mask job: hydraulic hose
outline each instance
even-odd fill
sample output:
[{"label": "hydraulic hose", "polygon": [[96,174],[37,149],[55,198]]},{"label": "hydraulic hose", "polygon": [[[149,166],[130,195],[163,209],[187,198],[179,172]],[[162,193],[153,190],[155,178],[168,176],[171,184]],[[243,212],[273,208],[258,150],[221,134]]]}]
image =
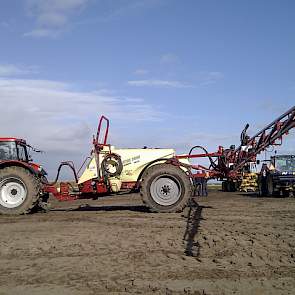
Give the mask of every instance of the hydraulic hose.
[{"label": "hydraulic hose", "polygon": [[60,172],[62,167],[64,166],[68,166],[72,171],[74,175],[76,183],[78,182],[78,179],[76,171],[73,163],[71,162],[61,162],[61,164],[59,165],[57,174],[55,180],[53,182],[43,181],[41,178],[41,181],[43,184],[52,186],[56,184],[59,178]]},{"label": "hydraulic hose", "polygon": [[[208,153],[208,152],[203,146],[195,145],[197,146],[193,146],[190,150],[189,152],[189,156],[191,155],[193,150],[197,148],[202,149],[207,155]],[[210,155],[207,156],[210,162],[210,167],[211,165],[214,169],[218,167],[217,166],[214,161]]]}]

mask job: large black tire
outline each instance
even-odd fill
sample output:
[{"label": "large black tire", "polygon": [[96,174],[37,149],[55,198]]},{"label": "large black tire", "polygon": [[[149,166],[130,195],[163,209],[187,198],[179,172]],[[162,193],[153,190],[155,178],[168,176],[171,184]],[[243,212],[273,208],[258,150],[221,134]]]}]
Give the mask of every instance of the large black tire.
[{"label": "large black tire", "polygon": [[232,192],[236,192],[238,189],[238,183],[235,181],[229,180],[231,181],[228,181],[229,190],[227,191]]},{"label": "large black tire", "polygon": [[293,193],[293,191],[287,190],[286,189],[282,191],[282,197],[289,198],[287,197],[292,197]]},{"label": "large black tire", "polygon": [[140,191],[143,202],[154,212],[181,212],[188,203],[193,193],[193,186],[189,176],[179,167],[169,164],[157,164],[148,168],[143,175],[141,183],[141,187]]},{"label": "large black tire", "polygon": [[222,191],[227,192],[236,192],[238,190],[239,186],[238,182],[230,180],[227,180],[222,182]]},{"label": "large black tire", "polygon": [[268,174],[266,180],[267,192],[266,196],[267,194],[267,197],[271,197],[274,196],[274,189],[273,178],[271,174]]},{"label": "large black tire", "polygon": [[0,214],[13,215],[17,215],[29,213],[33,209],[37,203],[40,195],[39,195],[41,188],[41,183],[39,179],[28,170],[21,167],[14,166],[12,167],[7,167],[0,170]]},{"label": "large black tire", "polygon": [[259,195],[260,197],[264,197],[267,196],[267,188],[266,177],[261,175],[259,175],[258,180],[258,187]]},{"label": "large black tire", "polygon": [[223,181],[222,184],[222,191],[224,192],[228,192],[227,181]]}]

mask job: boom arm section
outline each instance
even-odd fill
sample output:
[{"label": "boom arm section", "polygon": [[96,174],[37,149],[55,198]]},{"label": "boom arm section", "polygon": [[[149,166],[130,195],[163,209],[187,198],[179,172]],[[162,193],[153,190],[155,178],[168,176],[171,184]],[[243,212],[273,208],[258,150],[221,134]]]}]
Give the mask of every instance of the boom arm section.
[{"label": "boom arm section", "polygon": [[[244,167],[250,162],[255,162],[258,154],[259,154],[270,146],[281,145],[283,136],[288,134],[289,130],[295,127],[295,106],[294,106],[256,134],[251,139],[247,134],[247,129],[249,128],[249,124],[247,124],[241,134],[241,145],[237,148],[232,145],[229,149],[225,149],[221,146],[219,146],[218,151],[214,153],[209,153],[202,147],[196,146],[191,150],[189,154],[176,156],[177,160],[208,157],[211,164],[209,168],[199,165],[190,165],[191,168],[202,172],[197,172],[198,176],[205,175],[204,172],[209,173],[210,178],[238,178]],[[191,152],[196,147],[203,149],[206,152],[202,154],[192,154]],[[217,161],[213,161],[212,157],[217,158]]]},{"label": "boom arm section", "polygon": [[233,150],[225,150],[223,158],[220,164],[221,168],[226,164],[226,166],[232,165],[231,169],[228,172],[229,176],[233,176],[237,173],[248,163],[256,160],[257,155],[259,154],[270,146],[281,145],[283,136],[288,134],[291,129],[295,127],[295,106],[294,106],[260,131],[251,138],[244,135],[241,144],[237,149]]}]

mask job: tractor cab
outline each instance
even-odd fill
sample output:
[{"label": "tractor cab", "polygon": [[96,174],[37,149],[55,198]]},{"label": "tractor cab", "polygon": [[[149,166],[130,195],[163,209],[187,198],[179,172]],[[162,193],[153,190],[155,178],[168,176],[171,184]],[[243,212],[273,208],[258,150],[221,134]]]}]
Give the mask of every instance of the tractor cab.
[{"label": "tractor cab", "polygon": [[280,174],[294,174],[295,172],[295,155],[279,155],[271,157],[271,163],[273,166],[275,170],[275,173]]},{"label": "tractor cab", "polygon": [[0,138],[0,161],[16,161],[29,162],[30,159],[28,154],[26,142],[25,140],[14,138]]},{"label": "tractor cab", "polygon": [[10,138],[0,138],[0,164],[3,163],[11,161],[16,162],[14,161],[20,162],[27,167],[31,168],[39,174],[43,175],[43,176],[47,175],[47,174],[42,167],[38,164],[33,162],[33,161],[29,153],[28,148],[29,148],[36,152],[41,152],[28,145],[25,140],[16,138]]}]

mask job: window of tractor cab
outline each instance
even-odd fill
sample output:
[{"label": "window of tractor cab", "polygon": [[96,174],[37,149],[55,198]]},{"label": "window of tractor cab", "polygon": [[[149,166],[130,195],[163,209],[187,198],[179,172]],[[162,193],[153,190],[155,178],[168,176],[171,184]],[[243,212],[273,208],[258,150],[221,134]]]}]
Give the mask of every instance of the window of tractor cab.
[{"label": "window of tractor cab", "polygon": [[28,158],[26,146],[25,146],[21,144],[17,144],[17,148],[18,158],[20,161],[28,161]]},{"label": "window of tractor cab", "polygon": [[17,160],[18,158],[17,152],[16,143],[12,141],[6,141],[8,142],[2,141],[0,141],[0,160]]},{"label": "window of tractor cab", "polygon": [[295,171],[295,157],[291,156],[289,157],[277,157],[276,160],[275,165],[277,170],[282,171]]},{"label": "window of tractor cab", "polygon": [[28,161],[28,158],[26,148],[24,145],[20,144],[16,144],[16,142],[12,141],[0,141],[0,160],[15,160]]}]

